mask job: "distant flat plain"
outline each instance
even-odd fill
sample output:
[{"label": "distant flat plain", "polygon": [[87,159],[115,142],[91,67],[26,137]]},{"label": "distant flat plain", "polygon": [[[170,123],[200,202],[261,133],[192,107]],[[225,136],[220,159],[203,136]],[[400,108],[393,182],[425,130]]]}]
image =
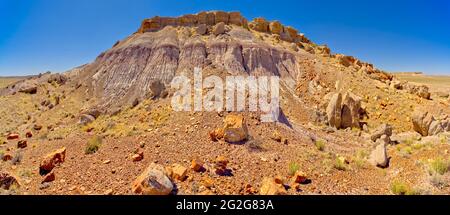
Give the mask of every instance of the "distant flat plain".
[{"label": "distant flat plain", "polygon": [[392,73],[401,80],[402,80],[419,84],[423,84],[428,86],[430,87],[430,91],[434,92],[443,91],[450,92],[450,75],[426,75],[421,73],[407,72],[401,72],[397,73]]}]

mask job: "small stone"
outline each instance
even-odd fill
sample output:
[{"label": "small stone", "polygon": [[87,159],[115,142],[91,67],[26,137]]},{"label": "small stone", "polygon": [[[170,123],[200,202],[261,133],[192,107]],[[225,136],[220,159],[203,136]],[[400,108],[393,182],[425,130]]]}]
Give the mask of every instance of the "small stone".
[{"label": "small stone", "polygon": [[20,140],[19,142],[18,140],[17,147],[20,148],[26,148],[27,146],[27,140]]},{"label": "small stone", "polygon": [[11,140],[18,139],[19,138],[19,134],[16,133],[12,133],[7,136],[7,140]]},{"label": "small stone", "polygon": [[136,162],[140,161],[144,159],[144,153],[142,152],[141,152],[134,154],[132,157],[132,161]]},{"label": "small stone", "polygon": [[27,131],[29,132],[26,132],[26,138],[31,138],[33,135],[31,131]]},{"label": "small stone", "polygon": [[191,165],[191,169],[195,171],[195,172],[199,172],[204,171],[203,162],[197,159],[193,159],[195,160],[192,160]]},{"label": "small stone", "polygon": [[278,183],[276,182],[278,181],[273,178],[269,178],[265,177],[262,182],[262,185],[260,189],[260,194],[263,195],[286,195],[287,193],[285,188],[283,184]]},{"label": "small stone", "polygon": [[105,195],[113,195],[114,193],[113,189],[109,189],[105,191],[104,194]]},{"label": "small stone", "polygon": [[7,161],[12,160],[12,155],[8,153],[4,153],[6,154],[3,154],[3,158],[2,159],[3,161]]},{"label": "small stone", "polygon": [[179,164],[174,164],[172,167],[172,178],[176,180],[183,181],[186,179],[187,170],[188,169],[183,166]]},{"label": "small stone", "polygon": [[106,164],[112,163],[111,162],[111,160],[106,160],[101,163]]}]

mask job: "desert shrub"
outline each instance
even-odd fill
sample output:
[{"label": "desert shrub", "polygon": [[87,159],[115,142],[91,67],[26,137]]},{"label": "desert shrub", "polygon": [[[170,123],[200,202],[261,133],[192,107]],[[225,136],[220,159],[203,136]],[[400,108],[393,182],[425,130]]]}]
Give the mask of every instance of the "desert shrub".
[{"label": "desert shrub", "polygon": [[317,140],[315,143],[316,148],[320,151],[324,151],[325,149],[325,141],[321,140]]},{"label": "desert shrub", "polygon": [[362,150],[358,150],[356,153],[355,157],[354,155],[354,160],[357,167],[361,168],[365,166],[366,162],[366,158],[367,159],[369,155],[366,151]]},{"label": "desert shrub", "polygon": [[391,192],[396,195],[417,195],[420,193],[415,190],[411,188],[406,184],[400,181],[396,181],[398,180],[391,182]]},{"label": "desert shrub", "polygon": [[100,147],[102,143],[102,138],[99,136],[95,136],[88,140],[85,151],[86,154],[92,154],[96,152]]},{"label": "desert shrub", "polygon": [[289,163],[288,173],[290,176],[294,176],[295,174],[300,168],[299,164],[295,162],[290,162],[292,163]]},{"label": "desert shrub", "polygon": [[448,172],[450,166],[450,162],[447,160],[442,159],[444,158],[438,158],[436,159],[431,161],[430,164],[430,172],[432,173],[436,173],[442,175],[443,175],[447,172]]},{"label": "desert shrub", "polygon": [[442,175],[440,175],[436,173],[435,173],[430,176],[430,183],[434,186],[440,188],[445,187],[447,185],[445,180]]},{"label": "desert shrub", "polygon": [[341,171],[345,171],[347,168],[347,164],[346,166],[345,160],[338,157],[335,159],[334,168]]}]

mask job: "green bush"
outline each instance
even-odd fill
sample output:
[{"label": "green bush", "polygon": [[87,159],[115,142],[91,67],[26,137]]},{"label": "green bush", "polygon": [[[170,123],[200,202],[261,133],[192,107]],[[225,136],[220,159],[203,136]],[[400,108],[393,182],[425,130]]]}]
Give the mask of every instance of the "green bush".
[{"label": "green bush", "polygon": [[316,148],[320,151],[324,151],[325,149],[325,142],[322,140],[317,140],[315,143]]},{"label": "green bush", "polygon": [[450,166],[450,162],[447,160],[442,159],[444,158],[438,158],[430,162],[431,171],[437,173],[441,175],[443,175],[448,171]]},{"label": "green bush", "polygon": [[420,193],[413,189],[409,187],[409,186],[402,182],[398,181],[395,181],[391,183],[391,192],[396,195],[416,195],[420,194]]},{"label": "green bush", "polygon": [[99,136],[95,136],[88,140],[85,151],[86,154],[92,154],[96,152],[100,147],[102,143],[102,138]]},{"label": "green bush", "polygon": [[288,174],[291,176],[294,176],[296,172],[300,169],[300,167],[297,163],[293,162],[292,161],[289,165],[289,169],[288,172],[289,170]]},{"label": "green bush", "polygon": [[338,170],[344,171],[347,170],[347,166],[345,162],[345,159],[343,159],[339,157],[337,157],[334,164],[334,168]]}]

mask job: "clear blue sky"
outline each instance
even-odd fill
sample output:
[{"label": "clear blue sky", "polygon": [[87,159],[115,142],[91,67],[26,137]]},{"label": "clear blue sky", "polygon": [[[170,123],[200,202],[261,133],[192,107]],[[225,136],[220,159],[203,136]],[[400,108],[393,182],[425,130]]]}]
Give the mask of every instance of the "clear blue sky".
[{"label": "clear blue sky", "polygon": [[450,74],[450,1],[388,1],[384,0],[370,1],[341,1],[245,0],[95,0],[0,0],[0,76],[32,74],[47,71],[64,71],[76,66],[93,61],[98,54],[109,48],[117,41],[136,31],[142,19],[156,15],[167,16],[174,16],[208,10],[240,11],[249,19],[260,16],[270,19],[276,19],[287,25],[297,28],[316,43],[329,45],[333,52],[356,56],[361,59],[373,63],[379,68],[389,71],[420,71],[432,74]]}]

